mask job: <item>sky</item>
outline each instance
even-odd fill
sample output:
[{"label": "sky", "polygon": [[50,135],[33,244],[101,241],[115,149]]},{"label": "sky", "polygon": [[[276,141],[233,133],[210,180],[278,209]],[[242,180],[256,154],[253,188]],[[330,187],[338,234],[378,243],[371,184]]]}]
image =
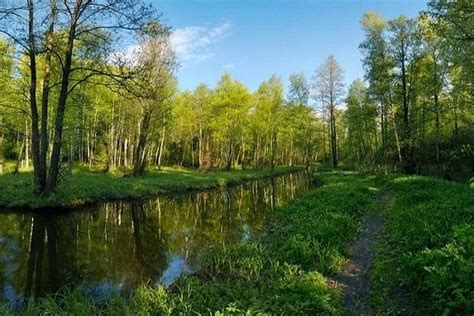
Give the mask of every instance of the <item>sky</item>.
[{"label": "sky", "polygon": [[333,54],[343,69],[347,86],[355,79],[364,77],[358,45],[365,39],[359,23],[364,12],[376,11],[389,19],[404,14],[410,17],[416,16],[419,11],[426,9],[427,0],[319,0],[149,0],[157,10],[163,13],[162,22],[172,27],[171,42],[180,65],[177,75],[180,90],[194,89],[200,82],[214,87],[224,72],[230,72],[234,78],[242,82],[251,90],[256,90],[259,84],[274,74],[280,76],[287,88],[290,73],[303,72],[309,80],[316,70],[329,55]]}]

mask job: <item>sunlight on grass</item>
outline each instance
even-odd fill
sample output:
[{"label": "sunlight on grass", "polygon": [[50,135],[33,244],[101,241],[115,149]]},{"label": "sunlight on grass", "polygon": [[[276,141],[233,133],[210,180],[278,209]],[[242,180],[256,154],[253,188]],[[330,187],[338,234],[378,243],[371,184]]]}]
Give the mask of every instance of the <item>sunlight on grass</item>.
[{"label": "sunlight on grass", "polygon": [[385,212],[386,221],[383,230],[383,238],[378,248],[376,260],[374,305],[380,314],[385,314],[389,305],[393,310],[405,308],[403,301],[399,302],[395,299],[401,296],[414,303],[411,307],[421,315],[468,315],[474,311],[474,295],[472,279],[474,271],[473,259],[474,253],[474,245],[472,238],[474,231],[474,194],[467,185],[449,182],[429,177],[412,176],[395,178],[389,188],[397,194],[393,206]]},{"label": "sunlight on grass", "polygon": [[27,172],[16,175],[9,173],[0,176],[0,206],[15,208],[38,208],[50,206],[59,207],[72,206],[76,207],[99,200],[115,199],[126,199],[147,197],[168,191],[202,190],[240,183],[244,181],[301,170],[297,167],[278,167],[273,174],[268,170],[258,170],[252,169],[244,170],[201,172],[195,169],[183,169],[165,168],[161,171],[156,170],[150,171],[141,177],[123,177],[124,173],[120,171],[114,171],[107,173],[102,172],[86,171],[84,167],[74,168],[72,177],[66,179],[53,194],[47,197],[34,196],[32,183],[33,177],[31,172]]},{"label": "sunlight on grass", "polygon": [[[360,231],[362,214],[376,209],[377,203],[369,185],[375,186],[375,182],[368,181],[366,186],[356,180],[364,177],[329,174],[322,174],[320,179],[325,185],[303,195],[271,213],[269,228],[256,238],[242,244],[230,245],[216,245],[207,249],[202,256],[201,269],[193,275],[185,275],[167,289],[160,286],[141,285],[130,297],[112,294],[98,303],[85,294],[85,289],[78,288],[71,290],[63,289],[59,295],[32,301],[24,310],[39,314],[74,314],[138,315],[161,314],[171,315],[184,314],[236,314],[339,315],[343,313],[341,292],[330,284],[328,278],[339,272],[346,259],[346,244]],[[213,179],[215,183],[240,179],[243,172],[236,171],[229,173],[207,173],[203,183],[209,184],[208,179]],[[158,181],[154,175],[140,181],[130,180],[126,188],[139,191],[150,181]],[[171,170],[174,184],[178,182],[180,172],[175,173]],[[3,305],[3,314],[14,313]],[[253,177],[255,172],[245,171],[246,177]],[[261,176],[267,173],[258,171]]]}]

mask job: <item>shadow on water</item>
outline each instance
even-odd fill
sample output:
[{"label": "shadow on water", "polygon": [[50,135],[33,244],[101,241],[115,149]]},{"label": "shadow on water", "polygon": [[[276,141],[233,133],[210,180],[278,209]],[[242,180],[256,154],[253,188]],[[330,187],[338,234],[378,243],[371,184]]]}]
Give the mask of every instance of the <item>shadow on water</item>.
[{"label": "shadow on water", "polygon": [[212,245],[224,245],[244,242],[261,232],[272,209],[292,199],[313,186],[303,171],[292,174],[248,182],[241,185],[208,191],[163,195],[149,200],[105,203],[87,207],[79,211],[62,214],[28,213],[0,213],[0,287],[2,300],[16,303],[26,297],[39,297],[56,292],[64,286],[82,285],[94,296],[100,297],[114,291],[129,291],[144,283],[170,285],[181,275],[199,270],[199,256],[203,250]]}]

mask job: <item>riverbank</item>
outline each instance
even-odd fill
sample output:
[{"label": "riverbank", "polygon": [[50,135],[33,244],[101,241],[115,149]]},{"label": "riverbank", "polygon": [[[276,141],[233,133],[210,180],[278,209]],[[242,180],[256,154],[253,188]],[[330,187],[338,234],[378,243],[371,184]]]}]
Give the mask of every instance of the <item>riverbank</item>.
[{"label": "riverbank", "polygon": [[[36,300],[27,305],[29,314],[138,314],[142,315],[157,314],[171,315],[180,314],[284,314],[329,315],[356,314],[342,298],[347,290],[337,283],[351,257],[351,248],[367,228],[367,214],[383,219],[379,233],[369,237],[374,243],[374,268],[370,270],[367,291],[361,299],[371,305],[375,314],[473,314],[473,304],[474,246],[472,242],[474,213],[474,194],[468,185],[448,182],[428,177],[410,177],[399,175],[369,175],[347,172],[331,172],[316,176],[324,185],[300,196],[273,212],[265,232],[256,239],[234,246],[219,245],[203,253],[201,270],[194,274],[182,277],[168,288],[153,284],[140,286],[131,296],[112,294],[99,300],[91,298],[87,289],[65,290],[59,295]],[[1,314],[13,314],[13,310],[3,305],[0,309]]]},{"label": "riverbank", "polygon": [[181,278],[167,289],[160,286],[144,285],[137,289],[131,297],[112,295],[97,302],[89,297],[86,289],[66,290],[60,295],[39,299],[27,306],[35,313],[106,314],[233,314],[258,313],[281,314],[341,314],[343,310],[341,291],[330,282],[330,278],[339,272],[345,261],[346,244],[360,232],[362,214],[368,211],[375,211],[377,207],[376,192],[372,190],[373,180],[353,174],[327,174],[319,179],[324,185],[300,196],[273,212],[265,232],[256,239],[239,245],[213,247],[203,254],[200,272]]},{"label": "riverbank", "polygon": [[194,190],[205,190],[228,185],[234,185],[247,181],[265,177],[281,175],[302,170],[300,167],[277,167],[273,173],[268,169],[264,170],[247,169],[243,170],[201,172],[195,169],[181,169],[165,168],[161,171],[151,170],[141,177],[125,177],[120,173],[93,172],[78,168],[73,170],[73,174],[60,185],[56,192],[47,197],[34,196],[32,185],[32,172],[27,172],[16,174],[7,174],[0,176],[0,207],[14,209],[66,208],[75,208],[102,201],[137,199],[151,197],[161,193],[170,192],[180,192]]}]

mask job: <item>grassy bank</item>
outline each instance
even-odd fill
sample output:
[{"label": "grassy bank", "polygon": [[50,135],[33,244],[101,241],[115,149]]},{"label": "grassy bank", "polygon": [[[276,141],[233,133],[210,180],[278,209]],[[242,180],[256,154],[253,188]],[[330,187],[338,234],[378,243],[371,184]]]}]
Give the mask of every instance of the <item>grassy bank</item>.
[{"label": "grassy bank", "polygon": [[268,170],[258,170],[248,169],[244,170],[201,172],[195,169],[178,169],[166,168],[160,171],[155,170],[147,172],[143,177],[125,177],[120,173],[91,172],[84,169],[77,168],[73,170],[73,175],[65,179],[56,192],[47,197],[41,197],[33,195],[32,180],[32,172],[27,172],[16,174],[7,174],[0,176],[0,207],[32,209],[51,207],[75,207],[99,201],[108,200],[141,198],[155,195],[164,192],[174,192],[192,190],[201,190],[215,188],[219,186],[236,184],[249,180],[275,175],[279,175],[302,169],[297,167],[279,167],[272,173]]},{"label": "grassy bank", "polygon": [[[92,314],[117,315],[234,314],[339,315],[344,313],[341,290],[333,287],[332,278],[339,273],[346,259],[346,247],[361,230],[363,213],[376,212],[385,219],[377,245],[371,295],[374,311],[378,315],[405,314],[426,315],[472,314],[474,310],[474,239],[474,195],[468,184],[457,184],[426,177],[384,176],[373,176],[350,173],[326,173],[318,176],[325,185],[295,199],[285,206],[274,211],[266,231],[259,238],[240,245],[210,248],[202,257],[202,269],[196,274],[183,277],[167,289],[160,286],[144,285],[128,296],[113,294],[99,300],[89,297],[85,289],[65,290],[58,295],[31,301],[22,309],[24,315],[51,314],[87,315]],[[11,314],[19,312],[7,306],[0,306],[0,314]],[[380,196],[391,199],[381,204]],[[387,206],[383,211],[381,205]]]},{"label": "grassy bank", "polygon": [[[247,313],[280,314],[337,315],[343,313],[341,294],[328,279],[338,272],[345,260],[345,246],[361,229],[361,215],[377,208],[375,183],[377,178],[349,175],[328,174],[322,177],[325,185],[301,196],[284,207],[275,210],[267,231],[259,239],[236,246],[211,248],[204,254],[202,270],[195,275],[184,277],[167,289],[160,287],[142,286],[130,297],[114,295],[95,304],[81,289],[65,292],[55,298],[51,297],[36,300],[25,307],[24,311],[33,314],[49,313],[54,314],[68,313],[76,315],[85,315],[97,313],[129,315],[170,314],[243,314]],[[5,306],[3,313],[8,311]]]},{"label": "grassy bank", "polygon": [[375,284],[373,305],[379,314],[397,314],[401,312],[419,315],[472,315],[474,310],[474,191],[466,184],[452,183],[428,177],[406,177],[400,176],[389,182],[389,189],[393,191],[395,198],[392,206],[384,211],[385,222],[376,257]]}]

